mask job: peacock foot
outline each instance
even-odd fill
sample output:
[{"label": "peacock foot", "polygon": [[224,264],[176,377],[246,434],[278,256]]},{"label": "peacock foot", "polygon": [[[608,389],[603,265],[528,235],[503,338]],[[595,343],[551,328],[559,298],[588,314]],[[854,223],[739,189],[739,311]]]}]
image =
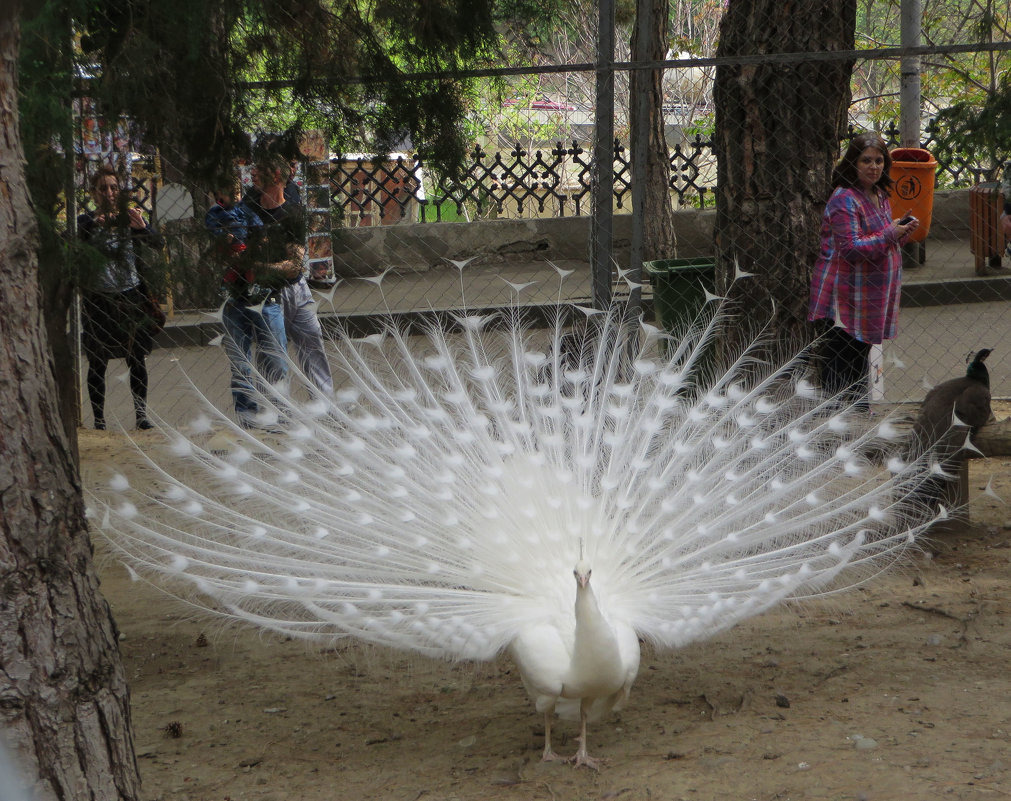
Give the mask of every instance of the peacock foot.
[{"label": "peacock foot", "polygon": [[566,758],[560,756],[550,749],[546,748],[542,755],[541,761],[544,762],[560,761],[565,762],[571,761],[572,758]]},{"label": "peacock foot", "polygon": [[589,756],[585,749],[581,749],[574,755],[566,760],[572,763],[575,767],[584,766],[599,772],[601,768],[607,761],[603,759],[596,759]]}]

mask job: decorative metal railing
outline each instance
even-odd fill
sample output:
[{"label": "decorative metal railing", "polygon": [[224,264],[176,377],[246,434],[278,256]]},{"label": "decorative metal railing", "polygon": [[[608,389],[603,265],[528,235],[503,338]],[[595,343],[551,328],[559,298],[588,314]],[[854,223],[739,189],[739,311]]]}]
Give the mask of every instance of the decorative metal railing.
[{"label": "decorative metal railing", "polygon": [[[424,222],[444,222],[448,210],[452,211],[454,220],[467,213],[482,217],[514,212],[523,217],[532,207],[540,215],[567,216],[584,214],[590,200],[592,162],[586,150],[575,140],[568,148],[559,140],[551,150],[529,150],[518,144],[508,152],[490,153],[478,145],[458,180],[428,172],[423,158],[417,155],[376,162],[363,157],[348,159],[338,156],[327,165],[331,208],[342,209],[347,225],[397,222],[417,212],[417,220]],[[676,144],[671,153],[671,190],[680,203],[700,203],[712,187],[703,176],[706,169],[715,180],[715,161],[710,142],[698,137],[691,141]],[[618,139],[614,143],[614,198],[617,209],[624,208],[630,200],[631,168],[626,148]]]},{"label": "decorative metal railing", "polygon": [[[478,145],[457,180],[433,172],[419,154],[377,159],[364,155],[342,156],[306,165],[304,175],[307,203],[317,218],[317,229],[395,224],[403,221],[438,222],[502,216],[570,216],[588,213],[593,163],[589,152],[577,140],[566,146],[560,140],[550,149],[528,149],[518,144],[510,150],[491,153]],[[676,143],[670,150],[670,191],[680,206],[712,206],[716,180],[716,160],[710,140],[697,136]],[[947,187],[968,187],[980,182],[989,170],[960,155],[933,150],[936,133],[931,120],[924,129],[921,146],[932,151],[938,163],[938,184]],[[622,210],[630,204],[631,166],[626,146],[616,139],[613,146],[615,207]],[[150,212],[152,192],[148,179],[136,175],[133,185],[136,201]],[[880,131],[891,147],[899,145],[899,130],[892,124]],[[851,126],[846,139],[855,134]]]},{"label": "decorative metal railing", "polygon": [[[539,215],[567,216],[583,214],[590,200],[592,163],[587,151],[575,140],[568,148],[559,140],[553,148],[529,150],[518,144],[509,151],[491,153],[477,145],[459,180],[430,173],[422,157],[416,154],[383,161],[364,158],[335,158],[327,165],[319,165],[329,188],[329,206],[343,214],[346,225],[391,224],[407,218],[423,222],[443,222],[450,211],[454,220],[468,213],[481,217],[509,213],[525,216],[534,208]],[[704,206],[711,204],[716,179],[715,160],[711,141],[698,136],[676,143],[670,151],[670,190],[680,205]],[[937,153],[939,182],[954,187],[977,184],[986,170],[955,154]],[[614,196],[616,208],[624,208],[630,200],[631,168],[625,146],[616,139],[614,145]],[[881,131],[891,146],[899,145],[899,131],[893,123]],[[921,146],[929,149],[936,139],[932,122],[926,126]],[[855,133],[851,127],[847,139]]]}]

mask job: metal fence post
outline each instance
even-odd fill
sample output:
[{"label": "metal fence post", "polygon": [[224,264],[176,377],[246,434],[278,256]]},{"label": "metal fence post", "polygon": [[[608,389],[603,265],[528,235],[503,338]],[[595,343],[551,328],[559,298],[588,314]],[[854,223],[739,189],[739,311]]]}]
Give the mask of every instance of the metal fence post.
[{"label": "metal fence post", "polygon": [[599,0],[595,95],[596,99],[594,122],[594,153],[592,178],[593,196],[592,226],[590,247],[591,255],[593,301],[596,308],[606,308],[610,305],[612,292],[611,273],[613,246],[613,166],[615,148],[614,137],[614,80],[613,67],[615,36],[614,23],[614,0]]}]

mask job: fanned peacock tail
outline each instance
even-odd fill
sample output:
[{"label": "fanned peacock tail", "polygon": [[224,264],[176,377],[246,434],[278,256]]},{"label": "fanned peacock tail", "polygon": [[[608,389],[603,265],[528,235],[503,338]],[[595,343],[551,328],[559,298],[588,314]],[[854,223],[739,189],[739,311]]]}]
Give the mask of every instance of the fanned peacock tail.
[{"label": "fanned peacock tail", "polygon": [[523,628],[548,619],[572,619],[572,566],[582,554],[593,567],[593,587],[604,613],[661,647],[676,647],[717,633],[788,598],[824,593],[866,579],[908,550],[937,513],[919,503],[917,489],[935,471],[929,451],[910,463],[883,454],[901,439],[896,425],[823,396],[811,383],[807,349],[778,360],[773,337],[760,337],[733,357],[721,356],[717,332],[734,318],[722,307],[674,339],[646,324],[625,325],[621,308],[606,312],[562,308],[546,330],[529,325],[520,311],[451,317],[452,332],[433,322],[418,336],[391,322],[369,337],[334,334],[334,365],[346,378],[335,398],[298,402],[274,393],[262,402],[283,425],[282,434],[252,434],[209,407],[184,431],[161,425],[167,444],[147,454],[150,480],[133,487],[119,474],[91,493],[93,520],[129,565],[207,607],[289,635],[327,640],[347,636],[437,657],[485,660],[504,650]]}]

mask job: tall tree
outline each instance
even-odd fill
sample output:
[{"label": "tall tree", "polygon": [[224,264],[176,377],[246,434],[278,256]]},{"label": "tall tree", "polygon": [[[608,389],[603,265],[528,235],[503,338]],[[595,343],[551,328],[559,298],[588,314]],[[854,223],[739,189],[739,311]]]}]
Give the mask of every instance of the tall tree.
[{"label": "tall tree", "polygon": [[[634,70],[630,79],[631,111],[631,151],[633,155],[645,154],[645,180],[643,208],[634,211],[642,215],[643,231],[643,250],[642,257],[644,261],[673,257],[676,251],[673,210],[670,192],[670,156],[665,134],[665,123],[663,111],[663,69]],[[666,60],[668,49],[669,0],[639,0],[631,47],[633,62],[657,62]],[[637,123],[640,118],[636,111],[636,105],[646,98],[645,126],[641,129]]]},{"label": "tall tree", "polygon": [[128,801],[139,798],[139,780],[131,737],[127,687],[110,610],[99,592],[86,525],[78,475],[69,442],[61,422],[52,363],[40,310],[40,294],[36,271],[37,226],[27,189],[23,149],[19,134],[17,69],[20,0],[0,5],[0,287],[0,400],[4,413],[0,428],[0,484],[3,488],[0,521],[0,684],[3,688],[0,720],[40,799],[102,799]]},{"label": "tall tree", "polygon": [[[73,63],[69,46],[72,40],[71,5],[48,3],[23,13],[21,21],[21,44],[19,48],[19,103],[22,141],[31,158],[26,165],[26,175],[39,225],[38,273],[42,291],[42,308],[57,376],[72,378],[76,375],[76,343],[67,324],[67,315],[75,292],[71,249],[74,243],[65,236],[65,219],[73,213],[73,161],[75,153],[69,99],[73,90]],[[59,382],[61,412],[69,442],[76,456],[76,432],[79,422],[79,386],[75,380]]]},{"label": "tall tree", "polygon": [[716,56],[728,57],[801,53],[812,53],[811,61],[776,61],[718,66],[715,87],[716,128],[714,146],[718,157],[716,236],[718,287],[725,289],[733,278],[735,265],[757,277],[737,285],[748,294],[748,309],[775,309],[777,326],[785,333],[802,336],[807,332],[806,316],[811,269],[818,255],[821,212],[830,194],[831,169],[839,154],[839,141],[845,130],[853,60],[816,59],[816,53],[853,50],[857,0],[801,0],[789,4],[776,0],[729,0]]}]

